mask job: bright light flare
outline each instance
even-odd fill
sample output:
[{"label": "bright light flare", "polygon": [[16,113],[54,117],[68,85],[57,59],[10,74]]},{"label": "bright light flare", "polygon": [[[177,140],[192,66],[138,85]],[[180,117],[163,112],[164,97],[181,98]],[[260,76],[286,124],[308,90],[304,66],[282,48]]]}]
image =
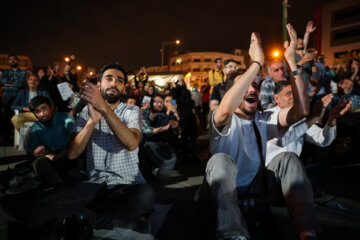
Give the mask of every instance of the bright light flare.
[{"label": "bright light flare", "polygon": [[64,61],[65,59],[65,62],[69,62],[70,60],[70,58],[69,57],[65,57]]},{"label": "bright light flare", "polygon": [[180,40],[176,40],[175,42],[178,46],[180,44]]},{"label": "bright light flare", "polygon": [[79,64],[76,68],[78,68],[76,69],[80,71],[82,68]]},{"label": "bright light flare", "polygon": [[274,51],[273,54],[274,57],[278,57],[280,55],[278,51]]}]

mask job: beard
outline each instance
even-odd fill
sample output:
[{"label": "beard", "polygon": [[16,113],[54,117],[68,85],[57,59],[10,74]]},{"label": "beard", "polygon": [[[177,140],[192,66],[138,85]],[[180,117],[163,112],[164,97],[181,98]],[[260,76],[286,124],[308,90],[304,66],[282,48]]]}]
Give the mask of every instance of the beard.
[{"label": "beard", "polygon": [[256,109],[252,110],[241,109],[244,113],[245,114],[248,116],[253,116],[256,112],[257,110]]},{"label": "beard", "polygon": [[15,68],[18,66],[18,63],[10,63],[10,65],[9,63],[10,67]]},{"label": "beard", "polygon": [[[101,89],[101,94],[104,99],[109,103],[112,104],[117,102],[121,97],[120,91],[116,88],[114,87],[110,87],[112,88],[107,88],[105,91]],[[112,89],[117,91],[117,94],[113,95],[115,94],[107,94],[106,91],[110,89]]]},{"label": "beard", "polygon": [[255,114],[257,110],[257,108],[251,109],[253,108],[246,109],[244,105],[244,103],[242,103],[239,108],[240,108],[240,109],[244,114],[248,116],[252,116],[255,115]]}]

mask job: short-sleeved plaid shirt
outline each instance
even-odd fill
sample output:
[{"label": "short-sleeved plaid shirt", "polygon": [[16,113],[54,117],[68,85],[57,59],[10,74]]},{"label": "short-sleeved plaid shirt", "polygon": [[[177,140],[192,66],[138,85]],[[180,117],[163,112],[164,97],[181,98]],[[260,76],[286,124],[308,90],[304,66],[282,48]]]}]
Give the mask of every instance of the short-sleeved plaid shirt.
[{"label": "short-sleeved plaid shirt", "polygon": [[[101,183],[105,182],[109,185],[124,184],[139,184],[146,183],[138,167],[138,147],[135,151],[130,151],[123,146],[114,134],[104,118],[102,118],[99,123],[97,123],[87,145],[86,151],[87,171],[90,182]],[[129,128],[133,128],[138,129],[141,133],[140,124],[140,112],[138,106],[128,106],[122,103],[121,103],[115,108],[114,112],[123,123]],[[86,106],[76,119],[73,132],[80,132],[83,128],[88,120],[88,109]]]}]

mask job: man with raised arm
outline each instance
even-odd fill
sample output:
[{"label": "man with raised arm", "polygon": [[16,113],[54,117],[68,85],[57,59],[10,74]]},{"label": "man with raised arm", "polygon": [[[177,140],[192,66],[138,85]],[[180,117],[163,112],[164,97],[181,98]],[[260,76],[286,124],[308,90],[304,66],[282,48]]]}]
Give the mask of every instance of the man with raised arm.
[{"label": "man with raised arm", "polygon": [[[267,112],[262,113],[257,110],[259,99],[259,90],[254,80],[264,61],[264,56],[259,37],[254,33],[252,34],[249,54],[253,62],[244,74],[235,78],[234,83],[226,93],[219,106],[212,115],[209,129],[210,139],[210,150],[213,155],[208,162],[206,169],[205,183],[194,198],[201,198],[206,192],[206,185],[216,203],[217,217],[217,239],[249,239],[249,235],[238,205],[238,194],[252,193],[252,187],[262,182],[257,182],[261,176],[265,177],[264,161],[266,154],[266,141],[278,135],[278,129],[286,128],[309,114],[309,102],[304,83],[295,63],[296,39],[296,32],[289,23],[287,28],[292,42],[286,44],[285,58],[288,62],[292,72],[291,84],[293,88],[294,100],[294,106],[283,109],[277,113],[278,124],[274,125],[269,123],[270,118],[273,113]],[[266,173],[271,172],[277,181],[281,183],[282,193],[285,198],[289,211],[292,215],[295,228],[299,233],[302,240],[306,236],[314,236],[314,231],[318,229],[318,224],[314,216],[312,187],[300,162],[289,158],[284,158],[267,166]],[[272,190],[267,193],[272,195]]]},{"label": "man with raised arm", "polygon": [[[336,137],[336,119],[347,113],[351,106],[351,102],[342,101],[331,109],[328,119],[323,129],[315,124],[322,121],[327,107],[330,103],[332,99],[332,94],[328,94],[315,104],[310,115],[302,120],[289,127],[285,133],[279,138],[270,139],[267,143],[267,152],[265,165],[268,165],[272,160],[280,157],[281,159],[286,154],[295,154],[294,158],[300,157],[304,140],[317,146],[322,147],[329,146]],[[275,96],[274,96],[277,106],[266,111],[276,112],[293,105],[293,99],[292,95],[291,82],[289,80],[276,83],[275,90]],[[276,125],[277,120],[274,117],[273,121]]]},{"label": "man with raised arm", "polygon": [[128,106],[121,102],[121,96],[124,92],[127,79],[127,75],[123,68],[117,64],[110,64],[104,66],[100,71],[98,76],[99,82],[95,85],[89,82],[85,83],[80,91],[82,99],[88,102],[88,104],[79,115],[76,119],[73,131],[73,137],[69,145],[68,158],[75,159],[86,149],[86,154],[87,172],[90,182],[95,185],[103,185],[101,192],[90,205],[92,210],[96,211],[100,219],[109,216],[115,219],[118,227],[122,227],[127,225],[131,219],[138,217],[150,210],[154,201],[154,192],[150,186],[145,184],[145,181],[138,167],[138,146],[141,138],[140,119],[140,112],[138,106]]}]

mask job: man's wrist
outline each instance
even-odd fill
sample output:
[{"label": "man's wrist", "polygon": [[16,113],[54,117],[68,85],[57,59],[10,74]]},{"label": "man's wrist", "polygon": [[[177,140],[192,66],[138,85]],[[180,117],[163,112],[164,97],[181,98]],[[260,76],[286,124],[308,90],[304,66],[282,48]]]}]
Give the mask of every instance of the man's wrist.
[{"label": "man's wrist", "polygon": [[294,71],[298,69],[298,68],[295,61],[290,62],[292,61],[288,61],[289,66],[291,71]]}]

